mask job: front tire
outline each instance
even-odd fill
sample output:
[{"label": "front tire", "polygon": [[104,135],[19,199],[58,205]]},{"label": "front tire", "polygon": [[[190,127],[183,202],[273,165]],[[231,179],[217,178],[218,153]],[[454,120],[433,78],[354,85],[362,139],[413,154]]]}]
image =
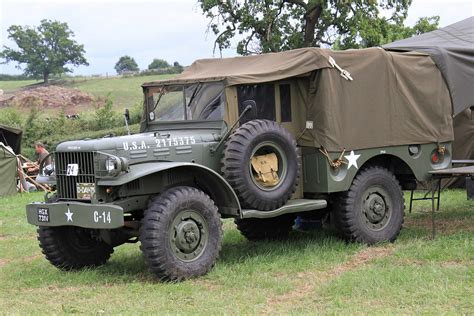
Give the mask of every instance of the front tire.
[{"label": "front tire", "polygon": [[336,228],[340,231],[342,235],[346,240],[351,241],[362,242],[371,245],[379,242],[388,241],[392,242],[396,240],[402,227],[404,219],[404,202],[403,193],[398,181],[392,173],[386,169],[381,167],[370,167],[361,171],[355,178],[349,190],[340,194],[336,203],[334,211]]},{"label": "front tire", "polygon": [[113,247],[93,235],[93,230],[84,228],[71,226],[51,227],[46,227],[42,226],[37,229],[39,244],[41,249],[47,260],[56,267],[63,270],[75,270],[87,267],[93,267],[105,264],[113,252]]},{"label": "front tire", "polygon": [[167,190],[151,200],[143,218],[141,222],[140,233],[141,250],[144,254],[145,260],[151,272],[155,274],[159,279],[169,281],[178,281],[206,274],[215,264],[221,247],[222,227],[218,210],[213,201],[202,191],[191,187],[181,186]]}]

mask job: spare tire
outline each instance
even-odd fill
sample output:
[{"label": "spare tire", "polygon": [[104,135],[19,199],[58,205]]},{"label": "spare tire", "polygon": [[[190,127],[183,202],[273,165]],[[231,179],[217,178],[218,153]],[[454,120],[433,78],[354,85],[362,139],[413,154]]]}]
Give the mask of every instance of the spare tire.
[{"label": "spare tire", "polygon": [[[225,145],[222,161],[222,172],[224,177],[234,189],[240,200],[242,207],[267,211],[279,208],[287,202],[296,188],[300,175],[300,155],[295,140],[289,132],[274,121],[264,120],[253,120],[242,125],[230,136]],[[262,170],[272,170],[263,174]],[[258,168],[260,163],[264,169]]]}]

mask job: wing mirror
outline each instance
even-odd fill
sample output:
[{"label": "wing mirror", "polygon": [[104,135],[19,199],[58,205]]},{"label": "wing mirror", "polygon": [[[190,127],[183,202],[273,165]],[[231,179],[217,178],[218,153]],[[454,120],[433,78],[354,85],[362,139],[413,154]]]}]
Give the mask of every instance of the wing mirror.
[{"label": "wing mirror", "polygon": [[242,102],[242,106],[243,110],[242,112],[243,116],[241,117],[242,121],[246,122],[252,120],[257,119],[257,106],[255,101],[253,100],[246,100]]}]

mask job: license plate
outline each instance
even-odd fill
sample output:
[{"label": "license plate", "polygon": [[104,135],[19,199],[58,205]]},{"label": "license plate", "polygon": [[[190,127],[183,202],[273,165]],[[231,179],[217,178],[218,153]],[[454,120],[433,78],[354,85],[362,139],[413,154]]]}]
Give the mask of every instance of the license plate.
[{"label": "license plate", "polygon": [[87,200],[91,200],[93,196],[95,193],[95,184],[93,183],[77,183],[76,187],[77,189],[77,197],[78,199]]},{"label": "license plate", "polygon": [[48,222],[50,221],[49,214],[49,209],[47,208],[38,208],[37,211],[38,218],[38,222]]}]

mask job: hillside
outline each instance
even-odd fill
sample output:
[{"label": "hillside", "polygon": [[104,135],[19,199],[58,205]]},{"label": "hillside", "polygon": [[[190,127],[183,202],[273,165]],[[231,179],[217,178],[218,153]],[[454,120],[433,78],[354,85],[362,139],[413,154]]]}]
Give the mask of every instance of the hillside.
[{"label": "hillside", "polygon": [[[86,93],[96,98],[101,99],[105,98],[109,94],[114,103],[114,108],[121,109],[129,107],[142,100],[142,94],[141,83],[170,78],[176,75],[154,75],[152,76],[126,77],[92,78],[69,78],[64,80],[53,82],[52,86],[57,86],[67,88],[74,88]],[[20,81],[0,81],[0,89],[4,91],[4,97],[12,96],[22,91],[28,90],[37,87],[41,82],[33,80],[22,80]]]},{"label": "hillside", "polygon": [[[82,139],[88,137],[101,137],[112,133],[118,135],[126,132],[122,114],[125,108],[130,108],[132,129],[136,131],[141,117],[143,100],[141,83],[170,78],[175,75],[154,75],[156,76],[97,78],[72,78],[54,82],[46,88],[34,80],[18,81],[0,81],[0,89],[4,91],[0,98],[0,123],[19,128],[23,130],[22,153],[30,158],[34,157],[32,144],[37,141],[42,141],[46,146],[48,150],[53,150],[57,144],[65,140]],[[78,114],[72,119],[65,119],[67,114]]]}]

